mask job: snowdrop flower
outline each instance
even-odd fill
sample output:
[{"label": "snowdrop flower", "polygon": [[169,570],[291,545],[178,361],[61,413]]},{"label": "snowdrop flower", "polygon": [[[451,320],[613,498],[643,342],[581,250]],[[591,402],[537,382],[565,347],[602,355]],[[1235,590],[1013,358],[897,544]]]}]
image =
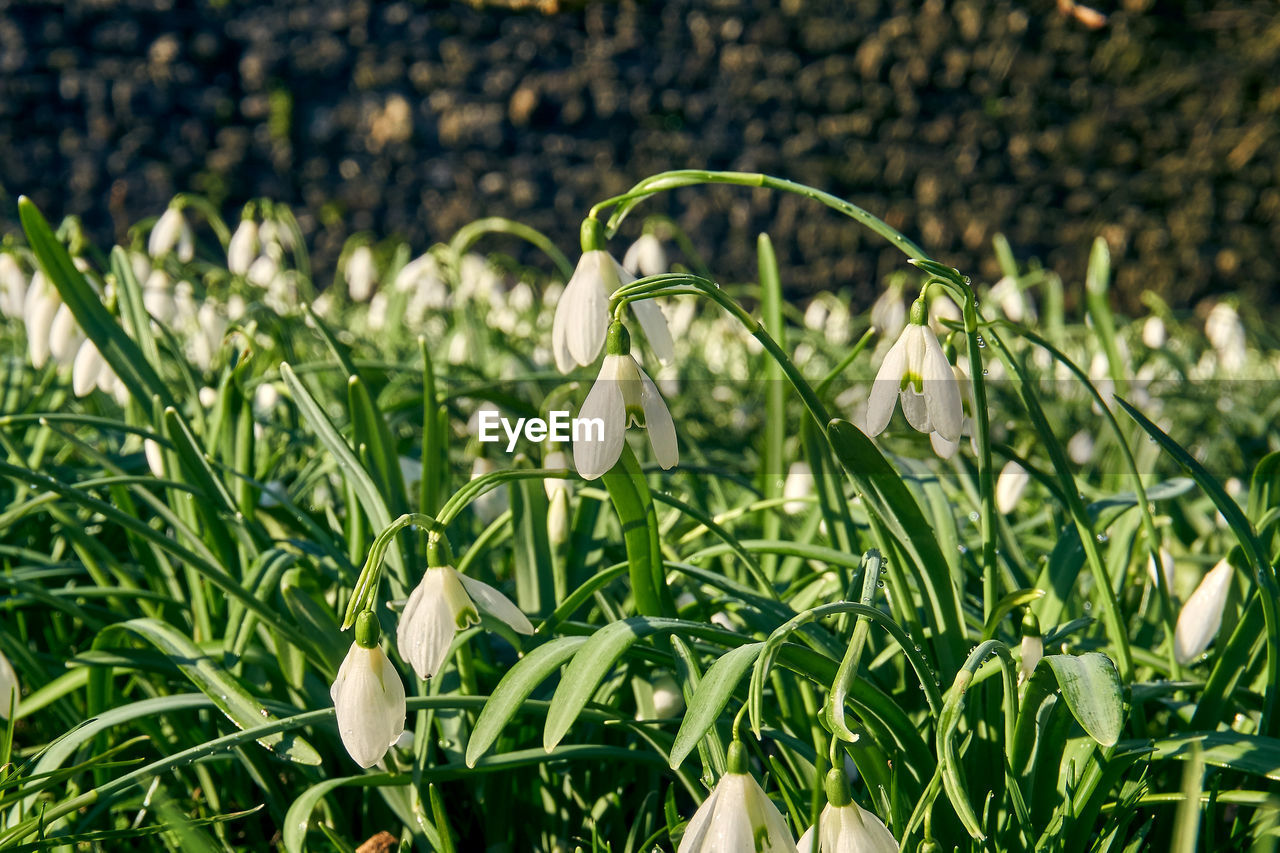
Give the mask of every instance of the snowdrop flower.
[{"label": "snowdrop flower", "polygon": [[464,256],[459,263],[459,282],[458,295],[463,301],[474,299],[487,302],[500,292],[502,284],[500,276],[491,268],[487,260],[480,254],[472,252]]},{"label": "snowdrop flower", "polygon": [[[609,328],[608,306],[610,295],[621,286],[635,281],[635,277],[624,269],[608,252],[601,249],[585,250],[556,307],[552,331],[553,351],[557,367],[563,373],[569,373],[575,365],[585,366],[593,363],[599,354]],[[651,299],[629,304],[659,362],[670,362],[674,356],[674,344],[662,309]]]},{"label": "snowdrop flower", "polygon": [[1022,628],[1022,636],[1020,646],[1020,680],[1024,681],[1030,678],[1043,655],[1044,645],[1037,618],[1029,612],[1023,617]]},{"label": "snowdrop flower", "polygon": [[11,318],[19,318],[23,316],[23,306],[27,293],[28,281],[20,266],[12,254],[7,252],[0,252],[0,315]]},{"label": "snowdrop flower", "polygon": [[[548,533],[551,543],[558,544],[567,541],[570,521],[569,502],[572,491],[569,480],[562,478],[546,478],[543,482],[549,504],[547,523]],[[562,450],[555,450],[547,453],[543,461],[543,467],[549,469],[567,469],[571,466],[567,456]]]},{"label": "snowdrop flower", "polygon": [[963,316],[961,310],[951,298],[944,293],[940,293],[933,297],[929,304],[930,326],[938,335],[946,334],[951,330],[941,321],[945,320],[959,324],[963,324]]},{"label": "snowdrop flower", "polygon": [[608,351],[597,379],[583,404],[578,417],[585,425],[584,438],[573,442],[574,465],[584,481],[596,479],[611,469],[621,456],[627,427],[635,425],[646,430],[657,461],[664,470],[678,463],[678,445],[673,419],[656,387],[630,354],[629,336],[623,324],[615,322],[610,328]]},{"label": "snowdrop flower", "polygon": [[145,460],[153,476],[159,479],[163,479],[165,474],[165,469],[163,448],[156,442],[152,439],[147,438],[143,443]]},{"label": "snowdrop flower", "polygon": [[217,390],[209,386],[202,386],[198,392],[198,398],[201,406],[207,409],[213,407],[218,400],[218,394]]},{"label": "snowdrop flower", "polygon": [[627,249],[622,264],[623,268],[637,277],[659,275],[669,271],[668,260],[660,240],[653,234],[645,232]]},{"label": "snowdrop flower", "polygon": [[349,295],[352,301],[359,302],[367,301],[372,295],[376,281],[376,266],[372,250],[368,246],[362,245],[356,247],[347,258],[344,269],[344,277],[346,281]]},{"label": "snowdrop flower", "polygon": [[803,321],[806,328],[812,331],[820,331],[824,328],[830,312],[826,303],[816,296],[809,304],[804,312]]},{"label": "snowdrop flower", "polygon": [[229,240],[227,251],[228,270],[235,275],[245,275],[259,251],[259,228],[252,218],[244,217]]},{"label": "snowdrop flower", "polygon": [[892,283],[873,303],[870,313],[871,324],[879,331],[883,340],[894,338],[901,334],[906,324],[907,314],[903,300],[902,285]]},{"label": "snowdrop flower", "polygon": [[809,501],[804,500],[813,494],[815,484],[811,468],[807,462],[802,460],[791,463],[783,487],[783,497],[787,499],[782,506],[783,512],[792,515],[802,512],[809,505]]},{"label": "snowdrop flower", "polygon": [[97,385],[102,371],[105,366],[105,362],[96,346],[92,340],[85,340],[81,345],[75,357],[72,367],[72,385],[74,394],[78,399],[87,396]]},{"label": "snowdrop flower", "polygon": [[28,343],[28,353],[32,366],[38,369],[42,368],[48,360],[50,353],[50,328],[62,304],[60,296],[42,272],[37,271],[33,277],[23,308],[23,314]]},{"label": "snowdrop flower", "polygon": [[16,714],[20,695],[20,689],[15,671],[6,656],[0,651],[0,719],[9,719],[11,707]]},{"label": "snowdrop flower", "polygon": [[1245,332],[1238,313],[1229,303],[1219,302],[1214,306],[1205,322],[1205,334],[1217,354],[1221,367],[1228,372],[1237,372],[1243,367],[1246,359]]},{"label": "snowdrop flower", "polygon": [[671,675],[665,673],[657,677],[653,684],[652,699],[655,717],[659,719],[669,719],[675,717],[685,708],[684,697],[679,685]]},{"label": "snowdrop flower", "polygon": [[173,252],[182,263],[190,262],[194,255],[194,239],[192,230],[179,209],[171,206],[158,218],[149,236],[148,251],[153,258],[159,258]]},{"label": "snowdrop flower", "polygon": [[1188,664],[1200,657],[1205,651],[1220,629],[1224,609],[1233,578],[1234,568],[1224,559],[1209,571],[1185,603],[1179,615],[1175,630],[1174,645],[1175,655],[1180,664]]},{"label": "snowdrop flower", "polygon": [[913,304],[911,320],[884,358],[868,398],[866,423],[868,435],[874,437],[883,431],[891,418],[896,401],[900,399],[904,416],[912,427],[925,434],[936,432],[948,442],[955,442],[960,437],[963,418],[963,403],[954,372],[932,330],[927,327],[923,299]]},{"label": "snowdrop flower", "polygon": [[997,510],[1002,514],[1008,514],[1015,509],[1027,486],[1030,478],[1028,472],[1016,462],[1010,460],[1002,468],[997,477],[995,485],[995,502]]},{"label": "snowdrop flower", "polygon": [[1145,320],[1141,332],[1141,338],[1145,346],[1151,349],[1159,349],[1163,347],[1167,339],[1167,333],[1165,325],[1159,317],[1152,315]]},{"label": "snowdrop flower", "polygon": [[196,315],[196,329],[190,341],[192,360],[202,370],[210,370],[214,356],[221,348],[229,324],[212,302],[205,302],[199,308]]},{"label": "snowdrop flower", "polygon": [[735,740],[729,746],[727,771],[689,822],[676,853],[743,853],[748,850],[763,853],[796,852],[796,847],[784,818],[753,777],[749,775],[746,751],[742,744]]},{"label": "snowdrop flower", "polygon": [[1021,289],[1017,280],[1009,276],[1005,276],[992,286],[990,293],[990,298],[995,300],[1004,316],[1011,321],[1017,323],[1026,322],[1034,322],[1037,316],[1035,307],[1030,295]]},{"label": "snowdrop flower", "polygon": [[1094,440],[1091,434],[1086,430],[1081,430],[1070,438],[1066,446],[1067,455],[1076,465],[1085,465],[1092,459],[1094,448]]},{"label": "snowdrop flower", "polygon": [[253,285],[266,289],[271,288],[278,277],[279,266],[275,259],[267,255],[261,255],[250,264],[245,273],[245,278]]},{"label": "snowdrop flower", "polygon": [[1172,555],[1167,548],[1162,547],[1158,548],[1159,559],[1159,568],[1157,568],[1155,557],[1148,555],[1148,573],[1153,586],[1159,586],[1158,572],[1163,575],[1166,587],[1172,594],[1175,572],[1175,563]]},{"label": "snowdrop flower", "polygon": [[148,275],[144,281],[142,290],[144,307],[150,316],[160,323],[166,325],[172,322],[178,312],[178,307],[170,278],[163,269],[156,268]]},{"label": "snowdrop flower", "polygon": [[85,339],[85,334],[81,331],[69,306],[64,303],[59,308],[50,326],[49,337],[49,354],[60,365],[71,365],[81,345]]},{"label": "snowdrop flower", "polygon": [[420,679],[432,678],[440,669],[457,632],[480,622],[479,609],[505,623],[519,634],[533,634],[533,626],[517,606],[495,588],[461,574],[450,566],[428,568],[422,579],[408,599],[397,629],[397,644],[402,658],[410,664]]},{"label": "snowdrop flower", "polygon": [[828,804],[820,814],[817,837],[812,826],[802,835],[797,846],[799,853],[895,853],[900,849],[897,841],[882,821],[873,813],[853,802],[849,794],[847,781],[843,770],[833,769],[828,772],[826,783]]},{"label": "snowdrop flower", "polygon": [[403,731],[406,717],[406,701],[404,687],[398,674],[378,643],[380,633],[376,617],[371,611],[364,611],[357,617],[354,642],[340,667],[330,692],[335,707],[337,724],[343,744],[354,761],[365,769],[381,760]]},{"label": "snowdrop flower", "polygon": [[[499,486],[474,499],[471,505],[481,522],[487,525],[493,522],[509,508],[509,497],[506,486]],[[471,479],[475,479],[492,472],[498,470],[498,466],[490,460],[483,458],[477,458],[473,464]]]}]

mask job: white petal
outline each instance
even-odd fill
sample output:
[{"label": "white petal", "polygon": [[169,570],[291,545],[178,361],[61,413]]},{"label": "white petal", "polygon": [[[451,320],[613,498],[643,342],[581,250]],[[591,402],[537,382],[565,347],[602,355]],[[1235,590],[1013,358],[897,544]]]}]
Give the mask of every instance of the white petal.
[{"label": "white petal", "polygon": [[33,368],[42,368],[48,360],[50,353],[50,328],[61,305],[61,299],[51,285],[43,284],[37,286],[36,281],[46,282],[42,275],[37,274],[38,278],[33,278],[33,283],[24,308],[24,319],[28,342],[28,351]]},{"label": "white petal", "polygon": [[932,330],[927,327],[921,327],[925,346],[924,362],[922,371],[924,395],[928,407],[929,419],[933,429],[950,442],[958,440],[963,416],[963,406],[959,387],[953,370]]},{"label": "white petal", "polygon": [[[751,832],[760,842],[759,851],[787,851],[795,853],[796,847],[784,817],[752,776],[745,775],[744,793]],[[762,839],[758,834],[760,829],[765,831]]]},{"label": "white petal", "polygon": [[1029,482],[1029,474],[1017,462],[1009,461],[1003,466],[996,479],[994,494],[996,507],[1001,514],[1008,514],[1016,508],[1019,501]]},{"label": "white petal", "polygon": [[[583,431],[583,440],[575,440],[573,444],[574,465],[581,477],[586,480],[596,479],[612,468],[620,456],[625,438],[626,416],[622,385],[617,379],[619,364],[623,356],[606,356],[600,372],[578,415]],[[596,419],[603,423],[603,440],[589,422]]]},{"label": "white petal", "polygon": [[177,243],[183,224],[182,214],[175,208],[170,207],[156,221],[149,236],[148,245],[148,252],[153,257],[159,257],[171,251]]},{"label": "white petal", "polygon": [[96,386],[98,378],[105,363],[94,343],[90,340],[86,340],[82,344],[76,356],[72,369],[72,380],[73,392],[76,397],[83,397],[90,393]]},{"label": "white petal", "polygon": [[673,420],[663,398],[652,381],[641,369],[637,368],[641,382],[641,405],[645,415],[646,427],[656,460],[663,469],[669,469],[678,463],[678,445],[676,432]]},{"label": "white petal", "polygon": [[615,263],[605,250],[594,250],[584,253],[557,304],[553,325],[553,346],[558,368],[563,372],[571,371],[573,363],[588,365],[595,361],[603,345],[609,323],[608,310],[608,298],[619,282]]},{"label": "white petal", "polygon": [[160,479],[164,479],[165,471],[163,448],[158,443],[151,439],[144,439],[144,455],[149,469],[154,477]]},{"label": "white petal", "polygon": [[6,656],[0,651],[0,719],[8,719],[11,706],[16,710],[19,703],[20,689],[16,674],[12,666]]},{"label": "white petal", "polygon": [[244,275],[257,254],[259,245],[258,234],[258,227],[252,219],[243,219],[229,240],[227,252],[228,270],[237,275]]},{"label": "white petal", "polygon": [[661,242],[654,234],[644,233],[628,248],[621,265],[629,272],[638,276],[650,276],[665,273],[669,269],[665,252]]},{"label": "white petal", "polygon": [[59,364],[70,364],[73,360],[85,338],[79,327],[69,306],[63,304],[58,310],[50,327],[49,338],[49,348],[50,354]]},{"label": "white petal", "polygon": [[495,588],[475,579],[459,574],[458,576],[467,593],[479,608],[508,625],[517,633],[529,635],[534,634],[534,628],[525,614],[509,599]]},{"label": "white petal", "polygon": [[720,795],[720,787],[718,784],[703,802],[687,825],[684,835],[678,848],[678,853],[698,853],[704,849],[704,845]]},{"label": "white petal", "polygon": [[783,491],[783,497],[788,499],[783,505],[783,511],[788,514],[796,514],[804,511],[808,504],[807,500],[814,492],[815,482],[810,465],[806,461],[800,460],[791,464],[784,482]]},{"label": "white petal", "polygon": [[1192,662],[1204,653],[1220,629],[1224,609],[1233,578],[1234,570],[1226,560],[1222,560],[1206,575],[1185,603],[1177,621],[1174,640],[1175,654],[1179,662],[1185,664]]},{"label": "white petal", "polygon": [[464,612],[470,601],[457,578],[457,572],[449,567],[428,568],[420,582],[411,594],[397,626],[397,647],[402,658],[409,663],[419,677],[425,679],[433,677],[442,666],[459,626],[459,608],[463,610],[461,622],[470,624],[470,617]]},{"label": "white petal", "polygon": [[953,456],[959,445],[958,439],[954,441],[950,441],[943,437],[937,430],[930,433],[930,439],[931,445],[936,455],[943,459],[949,459]]},{"label": "white petal", "polygon": [[866,419],[867,435],[873,437],[883,432],[890,420],[897,400],[902,377],[906,367],[906,335],[899,337],[887,353],[874,380],[872,390],[868,398]]},{"label": "white petal", "polygon": [[903,413],[909,424],[918,431],[925,433],[929,433],[933,431],[929,416],[929,409],[926,397],[909,385],[900,391],[900,400]]},{"label": "white petal", "polygon": [[380,648],[365,649],[353,643],[340,669],[331,689],[340,736],[349,754],[362,767],[370,767],[382,758],[404,730],[406,707],[404,687],[396,671]]}]

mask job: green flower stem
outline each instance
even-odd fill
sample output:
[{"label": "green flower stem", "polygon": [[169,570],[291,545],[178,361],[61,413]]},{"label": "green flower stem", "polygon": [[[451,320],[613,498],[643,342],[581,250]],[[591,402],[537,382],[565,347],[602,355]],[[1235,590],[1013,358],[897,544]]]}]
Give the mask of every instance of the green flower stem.
[{"label": "green flower stem", "polygon": [[558,270],[566,279],[573,274],[574,266],[559,248],[547,237],[535,229],[516,221],[500,217],[487,217],[468,223],[458,230],[448,245],[455,261],[459,259],[481,238],[487,234],[508,234],[528,242],[543,252],[556,266]]},{"label": "green flower stem", "polygon": [[924,250],[900,232],[864,209],[833,195],[799,183],[758,173],[696,170],[675,170],[652,176],[638,183],[629,192],[597,203],[589,212],[590,218],[598,218],[603,211],[611,207],[617,208],[606,224],[607,236],[614,235],[627,214],[641,201],[657,193],[679,188],[707,184],[722,184],[763,188],[793,193],[819,202],[848,216],[883,237],[909,257],[928,258]]},{"label": "green flower stem", "polygon": [[406,513],[396,519],[380,532],[371,545],[365,562],[357,579],[341,625],[342,630],[349,628],[361,613],[373,608],[380,579],[383,562],[387,551],[398,532],[410,526],[419,526],[428,529],[428,565],[446,565],[449,557],[447,540],[444,539],[444,526],[431,516],[420,513]]}]

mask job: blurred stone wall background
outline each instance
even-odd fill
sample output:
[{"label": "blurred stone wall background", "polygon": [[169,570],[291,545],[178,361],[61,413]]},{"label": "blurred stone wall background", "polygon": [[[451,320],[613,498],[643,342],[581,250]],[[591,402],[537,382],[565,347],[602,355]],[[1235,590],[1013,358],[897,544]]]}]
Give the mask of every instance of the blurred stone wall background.
[{"label": "blurred stone wall background", "polygon": [[[16,194],[30,194],[52,218],[75,213],[99,241],[121,240],[127,224],[158,212],[177,190],[202,191],[234,216],[249,197],[270,196],[294,204],[311,243],[322,282],[345,238],[356,230],[403,236],[419,251],[482,214],[512,216],[543,230],[572,252],[580,220],[590,204],[660,170],[689,167],[763,171],[809,183],[854,200],[920,240],[935,256],[989,281],[995,274],[990,237],[1003,230],[1020,258],[1039,257],[1078,290],[1091,240],[1100,233],[1111,243],[1124,304],[1149,287],[1184,307],[1205,294],[1234,289],[1274,303],[1280,259],[1280,14],[1274,1],[1098,0],[1107,24],[1092,30],[1045,0],[848,0],[673,0],[664,4],[608,0],[537,8],[374,0],[68,0],[64,2],[0,2],[0,229],[14,228]],[[640,210],[675,215],[726,281],[754,275],[754,234],[770,230],[794,291],[848,285],[869,300],[878,277],[902,263],[896,252],[815,203],[742,189],[678,192]]]}]

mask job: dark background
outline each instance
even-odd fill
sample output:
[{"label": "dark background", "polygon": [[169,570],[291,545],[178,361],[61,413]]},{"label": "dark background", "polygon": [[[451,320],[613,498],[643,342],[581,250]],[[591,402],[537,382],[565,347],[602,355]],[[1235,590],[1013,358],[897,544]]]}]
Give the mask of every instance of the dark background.
[{"label": "dark background", "polygon": [[[590,204],[660,170],[691,167],[757,170],[809,183],[860,203],[918,240],[935,256],[989,281],[995,274],[990,237],[1003,230],[1020,259],[1041,258],[1078,292],[1090,242],[1100,233],[1112,246],[1122,304],[1134,308],[1141,290],[1154,289],[1182,307],[1209,293],[1234,290],[1274,303],[1280,259],[1280,14],[1272,1],[1211,3],[1098,0],[1107,24],[1092,30],[1048,0],[940,2],[608,2],[512,7],[412,2],[109,0],[0,3],[0,229],[13,230],[16,194],[29,193],[50,217],[78,214],[97,241],[121,240],[129,223],[160,212],[175,191],[206,193],[233,217],[245,199],[267,195],[293,204],[308,236],[322,283],[344,238],[357,230],[404,237],[419,251],[481,215],[507,215],[544,230],[574,255],[579,222]],[[725,280],[753,276],[755,232],[771,231],[792,290],[850,286],[868,300],[878,277],[903,260],[882,241],[811,202],[746,189],[682,190],[639,209],[675,215]]]}]

